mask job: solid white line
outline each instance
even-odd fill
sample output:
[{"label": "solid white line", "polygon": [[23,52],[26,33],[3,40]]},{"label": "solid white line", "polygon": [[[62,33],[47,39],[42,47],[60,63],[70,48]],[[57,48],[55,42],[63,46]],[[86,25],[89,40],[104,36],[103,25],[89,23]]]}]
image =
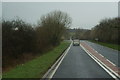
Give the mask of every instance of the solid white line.
[{"label": "solid white line", "polygon": [[57,66],[59,62],[65,54],[65,53],[68,49],[70,46],[64,51],[64,52],[57,60],[51,67],[44,75],[42,78],[47,78],[51,79],[49,77],[54,70],[56,66],[56,64]]},{"label": "solid white line", "polygon": [[69,47],[66,51],[61,60],[60,61],[51,74],[49,78],[52,78],[55,73],[60,65],[67,54],[70,48],[71,48],[72,42],[71,43]]},{"label": "solid white line", "polygon": [[90,52],[87,51],[89,50],[86,50],[80,43],[80,45],[90,57],[94,60],[96,61],[94,62],[97,62],[108,74],[115,79],[118,80],[116,76],[114,75],[108,70],[99,62],[96,60]]},{"label": "solid white line", "polygon": [[59,57],[59,58],[51,67],[44,75],[42,78],[44,79],[45,78],[49,78],[49,76],[50,72],[54,69],[55,65],[59,62],[62,57],[63,57],[64,53]]}]

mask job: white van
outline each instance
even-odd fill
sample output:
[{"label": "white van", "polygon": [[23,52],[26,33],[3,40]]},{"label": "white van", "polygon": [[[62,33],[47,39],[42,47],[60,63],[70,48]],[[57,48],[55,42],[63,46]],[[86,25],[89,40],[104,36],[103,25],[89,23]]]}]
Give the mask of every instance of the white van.
[{"label": "white van", "polygon": [[74,39],[73,42],[73,46],[79,46],[80,44],[80,40],[78,39]]}]

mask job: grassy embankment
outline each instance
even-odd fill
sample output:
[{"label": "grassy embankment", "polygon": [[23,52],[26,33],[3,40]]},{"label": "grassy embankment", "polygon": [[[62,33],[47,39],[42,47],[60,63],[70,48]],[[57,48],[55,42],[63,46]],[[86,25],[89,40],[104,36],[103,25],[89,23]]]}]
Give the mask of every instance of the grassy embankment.
[{"label": "grassy embankment", "polygon": [[104,46],[117,50],[119,50],[120,52],[120,45],[116,44],[107,43],[95,41],[90,41]]},{"label": "grassy embankment", "polygon": [[49,68],[56,60],[67,47],[69,46],[70,42],[62,42],[62,43],[51,51],[48,52],[41,56],[37,57],[37,58],[32,60],[28,62],[23,65],[19,65],[13,69],[8,72],[7,72],[3,74],[3,78],[41,78],[44,74]]}]

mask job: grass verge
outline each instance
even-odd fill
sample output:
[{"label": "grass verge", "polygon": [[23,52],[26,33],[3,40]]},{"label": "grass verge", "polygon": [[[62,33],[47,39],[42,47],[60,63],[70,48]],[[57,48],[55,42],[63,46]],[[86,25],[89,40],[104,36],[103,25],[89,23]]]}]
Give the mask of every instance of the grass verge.
[{"label": "grass verge", "polygon": [[15,68],[8,72],[4,73],[2,77],[5,78],[42,78],[42,77],[44,74],[49,68],[56,60],[67,47],[69,46],[70,42],[62,42],[62,43],[51,51],[48,52],[41,56],[37,57],[37,58],[30,61],[22,65],[19,65],[15,67]]},{"label": "grass verge", "polygon": [[90,41],[104,46],[117,50],[119,50],[120,52],[120,45],[108,43],[101,42],[95,41]]}]

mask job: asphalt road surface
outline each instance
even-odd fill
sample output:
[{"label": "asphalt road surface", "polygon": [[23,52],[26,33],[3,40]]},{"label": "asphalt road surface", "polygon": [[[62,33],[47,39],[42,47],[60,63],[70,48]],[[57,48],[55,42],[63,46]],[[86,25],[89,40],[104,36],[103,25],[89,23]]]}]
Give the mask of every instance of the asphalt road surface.
[{"label": "asphalt road surface", "polygon": [[[118,53],[120,53],[119,51],[111,49],[112,48],[105,47],[101,45],[87,41],[83,41],[85,42],[93,48],[99,53],[101,54],[113,63],[117,66],[119,65],[120,68],[120,65],[118,63],[120,60],[118,62],[118,56],[119,56]],[[119,59],[120,59],[120,58],[119,58]]]},{"label": "asphalt road surface", "polygon": [[109,74],[98,65],[92,58],[88,56],[86,52],[79,46],[71,46],[71,47],[67,54],[63,60],[61,64],[54,75],[53,78],[112,78]]}]

